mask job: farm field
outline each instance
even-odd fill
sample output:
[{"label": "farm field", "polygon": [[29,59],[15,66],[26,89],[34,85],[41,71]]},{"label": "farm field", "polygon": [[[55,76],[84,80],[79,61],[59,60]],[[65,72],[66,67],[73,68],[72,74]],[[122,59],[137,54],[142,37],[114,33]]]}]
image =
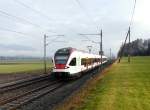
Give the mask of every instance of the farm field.
[{"label": "farm field", "polygon": [[[38,60],[40,61],[25,60],[27,61],[13,61],[1,62],[0,65],[0,74],[11,73],[27,72],[33,71],[36,70],[40,70],[44,68],[43,65],[43,61]],[[51,66],[53,65],[49,62],[47,62],[47,68],[53,67]]]},{"label": "farm field", "polygon": [[98,79],[93,80],[97,83],[93,84],[89,83],[88,86],[85,87],[77,94],[69,101],[58,109],[59,110],[67,110],[71,109],[76,110],[150,110],[150,57],[133,57],[132,56],[131,61],[130,65],[127,61],[127,58],[123,58],[119,64],[117,63],[113,64],[109,69],[109,70],[103,73],[103,77]]},{"label": "farm field", "polygon": [[92,90],[90,94],[85,100],[84,104],[77,109],[80,110],[106,110],[150,110],[150,57],[135,57],[134,59],[133,57],[131,64],[128,64],[127,62],[127,58],[124,58],[120,64],[113,65],[111,69],[99,83],[97,83],[96,87]]}]

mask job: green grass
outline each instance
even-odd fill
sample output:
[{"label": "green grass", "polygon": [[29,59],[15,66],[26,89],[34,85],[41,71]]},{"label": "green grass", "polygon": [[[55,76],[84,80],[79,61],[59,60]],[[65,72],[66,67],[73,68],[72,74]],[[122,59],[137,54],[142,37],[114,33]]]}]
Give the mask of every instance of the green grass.
[{"label": "green grass", "polygon": [[[0,63],[0,74],[12,73],[27,72],[38,70],[42,70],[44,67],[43,66],[43,62],[41,61],[37,61],[35,62],[31,61],[27,61],[21,62],[15,61],[13,62],[8,62]],[[52,64],[51,63],[47,63],[47,68],[53,67],[52,66]]]},{"label": "green grass", "polygon": [[78,107],[78,110],[150,110],[150,57],[135,57],[131,59],[131,63],[129,65],[127,62],[127,58],[123,58],[120,64],[115,64],[111,67],[110,71],[108,71],[102,79],[98,81],[97,85],[91,90],[89,94],[84,101],[83,104]]}]

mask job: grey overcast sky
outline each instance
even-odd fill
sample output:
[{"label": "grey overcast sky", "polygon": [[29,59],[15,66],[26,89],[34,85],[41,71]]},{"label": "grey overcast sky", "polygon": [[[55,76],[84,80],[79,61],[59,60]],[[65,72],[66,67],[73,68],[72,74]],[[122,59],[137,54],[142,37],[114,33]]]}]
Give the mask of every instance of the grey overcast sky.
[{"label": "grey overcast sky", "polygon": [[[77,34],[82,33],[99,33],[100,29],[103,29],[104,41],[104,52],[108,55],[110,47],[115,56],[120,46],[124,40],[129,24],[131,18],[132,10],[134,4],[134,0],[4,0],[0,0],[0,55],[11,56],[21,55],[26,56],[43,56],[43,35],[45,34],[50,37],[46,40],[50,43],[47,47],[47,55],[50,56],[59,48],[64,47],[73,47],[82,50],[87,50],[86,45],[93,45],[92,52],[97,53],[99,48],[99,44],[94,44],[86,40],[85,42],[86,38]],[[138,38],[148,39],[150,34],[150,16],[149,12],[150,8],[150,0],[137,0],[133,25],[131,27],[131,40],[134,40]],[[55,42],[55,37],[51,35],[62,34],[66,36],[57,38],[57,41],[66,41],[64,42]],[[88,38],[94,41],[99,41],[99,36],[88,36]],[[11,32],[13,31],[19,32],[20,33]],[[57,33],[51,33],[55,31]],[[79,5],[78,1],[81,3]]]}]

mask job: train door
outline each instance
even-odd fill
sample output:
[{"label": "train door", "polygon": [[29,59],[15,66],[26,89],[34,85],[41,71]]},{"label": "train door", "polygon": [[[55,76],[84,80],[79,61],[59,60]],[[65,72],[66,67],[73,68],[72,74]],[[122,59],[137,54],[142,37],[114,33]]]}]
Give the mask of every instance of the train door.
[{"label": "train door", "polygon": [[69,67],[70,74],[77,73],[77,63],[76,58],[74,58],[70,61],[69,65],[70,69]]}]

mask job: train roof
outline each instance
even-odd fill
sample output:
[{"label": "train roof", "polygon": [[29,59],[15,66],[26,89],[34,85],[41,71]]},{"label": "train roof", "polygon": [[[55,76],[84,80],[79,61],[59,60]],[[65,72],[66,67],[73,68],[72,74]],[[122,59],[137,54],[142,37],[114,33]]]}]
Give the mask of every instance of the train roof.
[{"label": "train roof", "polygon": [[[60,53],[61,55],[61,53],[65,54],[69,54],[73,52],[76,52],[81,54],[82,56],[83,54],[89,57],[94,57],[92,56],[99,57],[101,56],[97,54],[94,54],[90,53],[80,50],[79,50],[75,48],[69,47],[65,47],[67,48],[62,48],[57,50],[56,53],[59,54]],[[102,57],[104,58],[108,58],[107,57],[103,55]]]}]

